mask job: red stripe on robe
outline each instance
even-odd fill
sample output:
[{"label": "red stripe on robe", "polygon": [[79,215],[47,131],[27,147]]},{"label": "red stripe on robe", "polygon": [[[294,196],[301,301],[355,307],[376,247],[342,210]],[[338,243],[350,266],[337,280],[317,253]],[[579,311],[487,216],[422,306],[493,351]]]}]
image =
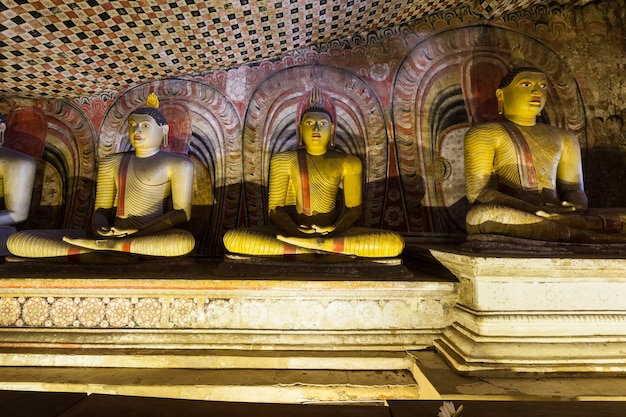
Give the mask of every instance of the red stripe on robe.
[{"label": "red stripe on robe", "polygon": [[118,173],[119,183],[118,185],[119,189],[118,194],[117,217],[124,217],[125,213],[125,202],[126,186],[128,170],[129,164],[133,154],[125,154],[122,158]]},{"label": "red stripe on robe", "polygon": [[521,185],[524,190],[538,191],[538,180],[532,157],[532,153],[526,140],[520,130],[513,123],[506,122],[502,123],[509,136],[516,150]]},{"label": "red stripe on robe", "polygon": [[297,152],[300,175],[302,198],[302,206],[303,214],[307,215],[311,215],[311,200],[309,182],[309,177],[308,166],[306,156],[306,151],[299,149]]}]

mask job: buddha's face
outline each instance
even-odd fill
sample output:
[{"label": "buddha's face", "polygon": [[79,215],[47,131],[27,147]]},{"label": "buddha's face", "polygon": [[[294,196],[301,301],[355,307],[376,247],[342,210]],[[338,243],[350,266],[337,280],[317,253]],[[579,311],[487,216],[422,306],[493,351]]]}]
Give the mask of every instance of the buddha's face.
[{"label": "buddha's face", "polygon": [[304,143],[308,153],[315,154],[321,154],[325,153],[334,133],[334,128],[331,119],[326,113],[318,112],[308,112],[303,115],[300,124],[300,131],[301,139]]},{"label": "buddha's face", "polygon": [[152,116],[141,114],[131,114],[128,120],[128,126],[129,138],[132,145],[136,150],[159,148],[165,134],[167,126],[159,126]]},{"label": "buddha's face", "polygon": [[546,102],[546,96],[548,85],[547,78],[544,73],[534,72],[520,72],[509,85],[496,91],[497,98],[503,102],[503,112],[505,116],[532,117],[538,116],[544,107]]}]

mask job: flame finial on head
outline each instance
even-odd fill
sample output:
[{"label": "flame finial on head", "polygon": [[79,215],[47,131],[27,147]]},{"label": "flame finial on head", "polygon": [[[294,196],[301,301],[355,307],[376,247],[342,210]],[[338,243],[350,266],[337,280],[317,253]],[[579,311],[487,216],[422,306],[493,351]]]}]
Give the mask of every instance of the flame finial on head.
[{"label": "flame finial on head", "polygon": [[159,105],[159,100],[157,95],[153,92],[148,95],[148,96],[146,100],[146,106],[147,108],[151,108],[158,109]]},{"label": "flame finial on head", "polygon": [[308,112],[320,112],[328,114],[331,119],[331,122],[336,123],[335,112],[334,105],[330,97],[316,86],[314,86],[310,91],[308,95],[304,95],[298,106],[297,122],[300,123],[302,116]]},{"label": "flame finial on head", "polygon": [[[308,92],[310,93],[304,95],[300,101],[297,109],[296,120],[298,128],[298,134],[299,132],[299,126],[304,115],[305,114],[311,112],[318,112],[327,114],[329,117],[333,126],[336,126],[336,116],[334,104],[331,98],[316,85]],[[333,136],[331,139],[331,146],[334,146],[334,128],[333,130]]]},{"label": "flame finial on head", "polygon": [[132,112],[132,114],[142,114],[151,116],[155,120],[160,127],[167,124],[166,120],[162,113],[158,109],[159,105],[160,105],[158,97],[153,91],[147,96],[145,107],[139,108]]}]

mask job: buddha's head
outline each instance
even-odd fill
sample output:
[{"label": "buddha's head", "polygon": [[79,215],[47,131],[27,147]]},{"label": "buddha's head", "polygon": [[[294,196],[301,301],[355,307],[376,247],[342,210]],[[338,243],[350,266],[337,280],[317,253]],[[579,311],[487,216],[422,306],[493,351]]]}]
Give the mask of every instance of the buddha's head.
[{"label": "buddha's head", "polygon": [[544,72],[539,69],[531,67],[520,67],[512,70],[504,76],[496,92],[496,97],[498,101],[498,112],[508,118],[515,118],[519,117],[532,118],[536,118],[541,112],[545,106],[548,84],[547,77]]},{"label": "buddha's head", "polygon": [[321,154],[325,153],[328,145],[334,146],[335,125],[336,121],[335,110],[331,99],[315,87],[305,99],[301,101],[298,111],[297,119],[299,123],[298,127],[299,143],[307,148],[307,152]]},{"label": "buddha's head", "polygon": [[167,136],[169,129],[164,116],[158,109],[159,103],[158,98],[155,93],[151,93],[146,100],[146,106],[135,110],[131,114],[128,119],[128,129],[130,142],[136,150],[160,148],[161,143],[167,147]]}]

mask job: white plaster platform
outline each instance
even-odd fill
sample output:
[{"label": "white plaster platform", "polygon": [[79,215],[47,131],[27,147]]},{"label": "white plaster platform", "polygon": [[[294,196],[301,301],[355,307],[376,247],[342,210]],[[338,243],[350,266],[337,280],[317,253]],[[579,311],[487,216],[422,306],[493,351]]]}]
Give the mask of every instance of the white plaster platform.
[{"label": "white plaster platform", "polygon": [[[399,262],[337,262],[325,266],[307,262],[250,263],[217,259],[187,258],[123,264],[82,265],[33,261],[0,264],[0,356],[0,389],[81,392],[237,401],[281,402],[416,399],[421,391],[414,375],[415,361],[406,351],[428,348],[448,325],[458,291],[457,281],[410,270]],[[195,369],[192,379],[172,374]]]},{"label": "white plaster platform", "polygon": [[458,304],[454,307],[453,322],[435,342],[436,349],[457,372],[475,375],[522,373],[605,374],[622,375],[626,370],[626,258],[606,254],[542,254],[538,251],[516,255],[506,254],[472,253],[455,248],[430,249],[432,256],[453,273],[460,281]]},{"label": "white plaster platform", "polygon": [[292,275],[268,276],[256,266],[257,275],[245,270],[245,277],[225,266],[221,260],[179,259],[120,265],[78,265],[48,264],[40,262],[6,263],[0,267],[0,347],[38,348],[159,349],[381,350],[400,351],[428,347],[449,323],[449,315],[456,300],[457,283],[411,273],[404,266],[338,265],[331,268],[336,274],[315,274],[320,270],[305,264],[289,266]]}]

